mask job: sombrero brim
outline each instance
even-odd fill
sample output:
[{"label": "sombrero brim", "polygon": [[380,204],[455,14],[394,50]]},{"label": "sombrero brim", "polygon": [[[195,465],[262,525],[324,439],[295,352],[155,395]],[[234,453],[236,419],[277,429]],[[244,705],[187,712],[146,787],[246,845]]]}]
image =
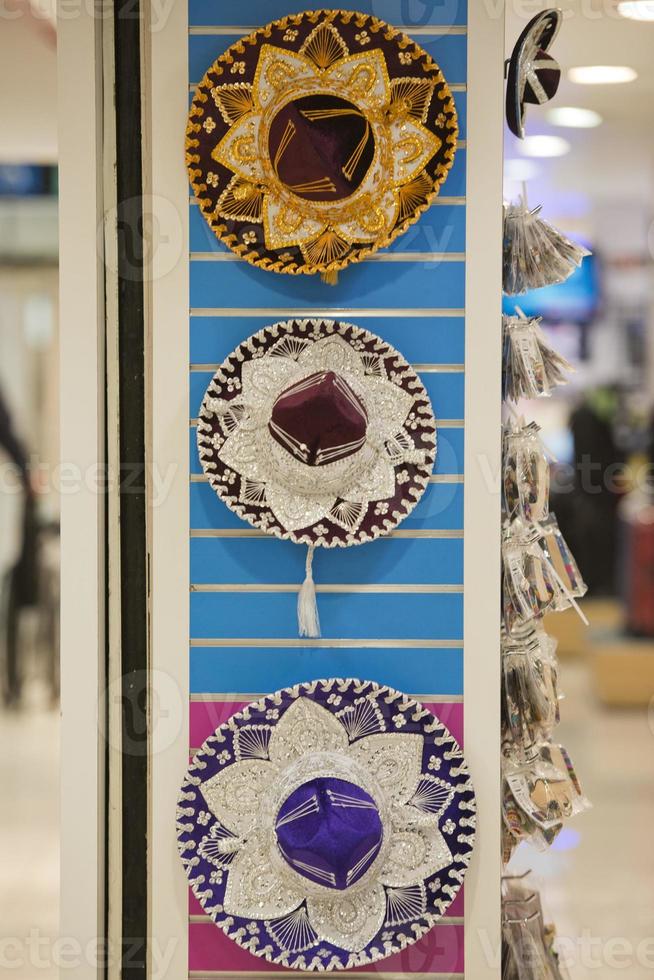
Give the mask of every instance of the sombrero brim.
[{"label": "sombrero brim", "polygon": [[[295,543],[326,547],[358,545],[390,533],[413,510],[428,485],[436,454],[436,422],[428,395],[418,375],[397,350],[377,336],[353,324],[319,319],[286,321],[266,327],[243,342],[221,365],[206,391],[198,419],[197,436],[201,464],[211,486],[231,510],[254,527]],[[308,466],[291,457],[270,437],[270,405],[261,403],[315,371],[318,357],[318,369],[347,374],[366,407],[372,444],[368,440],[347,459],[331,466]],[[255,403],[264,417],[254,420],[247,406]],[[280,475],[280,467],[293,467]]]},{"label": "sombrero brim", "polygon": [[[418,44],[376,17],[351,11],[319,10],[292,15],[267,25],[231,46],[207,71],[193,98],[187,131],[187,163],[194,194],[214,233],[241,258],[268,271],[330,275],[388,245],[420,217],[438,193],[453,163],[458,134],[457,114],[450,90],[437,64]],[[309,146],[307,132],[315,129],[316,146]],[[274,81],[275,94],[263,90],[270,78]],[[344,187],[344,177],[353,179],[350,187]],[[379,89],[384,89],[381,107]]]},{"label": "sombrero brim", "polygon": [[[475,793],[460,748],[447,728],[419,703],[399,691],[364,680],[330,678],[288,687],[249,705],[219,726],[195,755],[184,780],[178,806],[177,843],[194,894],[216,925],[242,948],[272,963],[303,970],[339,970],[374,963],[417,942],[445,913],[460,889],[475,841]],[[294,868],[275,842],[287,787],[334,775],[341,765],[349,767],[369,788],[380,807],[386,843],[359,880],[344,890],[317,886]],[[349,917],[355,907],[363,923],[362,940],[349,942]],[[416,866],[407,861],[413,833],[421,842]],[[353,809],[350,824],[365,819],[366,809]],[[399,852],[393,857],[393,840],[398,833]],[[259,893],[259,880],[268,881]],[[339,917],[340,902],[347,903]]]},{"label": "sombrero brim", "polygon": [[541,100],[527,91],[521,93],[521,70],[526,46],[534,41],[544,60],[551,61],[551,68],[543,69],[543,87],[549,100],[556,94],[560,78],[560,70],[557,62],[547,54],[558,33],[562,20],[561,10],[552,8],[537,15],[529,22],[518,38],[509,61],[506,96],[506,113],[507,123],[512,133],[519,138],[524,138],[524,126],[525,102],[539,103]]}]

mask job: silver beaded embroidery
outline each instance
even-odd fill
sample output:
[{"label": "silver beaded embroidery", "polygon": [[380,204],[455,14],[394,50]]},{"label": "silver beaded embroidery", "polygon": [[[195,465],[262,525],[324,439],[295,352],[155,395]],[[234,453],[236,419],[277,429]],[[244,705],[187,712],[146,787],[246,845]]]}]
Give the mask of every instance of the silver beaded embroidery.
[{"label": "silver beaded embroidery", "polygon": [[[436,424],[426,391],[412,369],[394,349],[374,335],[353,325],[322,320],[303,320],[275,324],[250,337],[224,363],[208,387],[200,412],[197,435],[200,460],[210,483],[231,509],[254,525],[279,536],[305,543],[325,545],[360,543],[391,531],[415,506],[426,487],[434,465]],[[301,462],[276,441],[269,430],[273,406],[279,395],[291,385],[320,371],[334,371],[347,383],[364,407],[369,421],[363,446],[350,455],[315,468]],[[369,530],[360,529],[371,505],[394,497],[403,480],[395,480],[406,464],[413,464],[414,476],[396,510]],[[346,532],[345,540],[330,538],[325,522],[331,522]],[[316,539],[295,532],[311,527],[326,531]],[[239,474],[240,487],[236,494],[229,471]],[[240,388],[235,386],[235,371],[240,375]],[[374,342],[375,352],[364,348]]]},{"label": "silver beaded embroidery", "polygon": [[[463,856],[453,855],[438,827],[439,816],[456,793],[470,790],[469,780],[454,786],[421,772],[425,735],[386,730],[386,722],[377,700],[380,695],[355,698],[352,704],[334,714],[304,695],[317,684],[332,685],[329,681],[295,688],[296,697],[274,726],[258,724],[235,726],[232,720],[221,728],[233,730],[237,759],[200,784],[199,813],[205,804],[217,820],[199,844],[198,852],[227,877],[223,914],[267,922],[278,944],[289,953],[303,953],[325,941],[351,953],[358,965],[360,953],[384,927],[412,922],[421,917],[429,918],[424,881]],[[332,776],[358,784],[375,800],[383,827],[383,843],[367,872],[351,887],[339,893],[299,875],[281,856],[274,831],[278,811],[291,792],[309,779]],[[401,715],[425,710],[404,696],[392,710]],[[438,742],[458,751],[450,735],[439,735]],[[208,741],[222,742],[221,729]],[[332,704],[339,704],[341,695],[331,694]],[[216,752],[206,743],[201,752]],[[198,785],[193,775],[185,785]],[[434,728],[446,732],[434,718]],[[265,699],[266,712],[275,711]]]}]

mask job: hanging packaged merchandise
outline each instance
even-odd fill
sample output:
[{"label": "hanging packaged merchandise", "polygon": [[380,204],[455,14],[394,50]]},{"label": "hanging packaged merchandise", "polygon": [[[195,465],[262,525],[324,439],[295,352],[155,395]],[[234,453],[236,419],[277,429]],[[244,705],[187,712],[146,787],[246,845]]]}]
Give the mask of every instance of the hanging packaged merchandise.
[{"label": "hanging packaged merchandise", "polygon": [[540,217],[541,206],[529,210],[525,195],[519,202],[505,207],[503,247],[503,287],[506,294],[511,296],[520,295],[530,290],[561,283],[569,278],[585,257],[591,254],[584,246],[573,242]]},{"label": "hanging packaged merchandise", "polygon": [[544,926],[540,912],[536,911],[524,915],[508,906],[503,924],[503,934],[510,962],[504,962],[503,980],[513,976],[518,980],[556,980],[561,975],[556,972],[545,945]]},{"label": "hanging packaged merchandise", "polygon": [[557,642],[538,627],[528,627],[521,636],[509,636],[504,632],[502,638],[502,722],[504,753],[520,758],[526,758],[537,741],[548,737],[559,720],[558,668],[555,653]]},{"label": "hanging packaged merchandise", "polygon": [[[588,622],[576,600],[576,592],[567,587],[571,579],[566,575],[561,575],[552,560],[545,543],[549,539],[539,524],[528,524],[517,518],[504,526],[502,551],[503,563],[503,617],[506,630],[511,633],[542,617],[549,611],[560,611],[572,607],[587,626]],[[555,535],[552,540],[559,546],[559,538]]]},{"label": "hanging packaged merchandise", "polygon": [[568,975],[561,962],[555,947],[556,934],[553,926],[545,925],[539,893],[523,883],[524,876],[515,879],[509,876],[502,881],[502,923],[503,929],[502,980],[567,980]]},{"label": "hanging packaged merchandise", "polygon": [[[586,593],[588,588],[582,577],[578,566],[559,528],[555,515],[552,513],[541,522],[541,545],[555,570],[559,581],[563,583],[566,595],[581,599]],[[561,608],[567,608],[569,603],[565,602]]]},{"label": "hanging packaged merchandise", "polygon": [[[589,808],[566,749],[552,741],[559,716],[558,665],[555,640],[546,634],[542,621],[546,614],[573,608],[587,626],[587,620],[577,601],[588,590],[550,507],[550,456],[544,447],[537,423],[528,424],[513,406],[523,400],[550,396],[555,388],[567,383],[573,366],[553,348],[542,328],[542,316],[527,316],[517,303],[507,301],[502,319],[502,392],[509,419],[504,425],[502,451],[502,607],[501,652],[502,859],[506,865],[521,842],[543,850],[552,845],[568,819]],[[530,207],[525,184],[518,200],[505,203],[503,233],[503,289],[505,296],[514,297],[566,282],[580,267],[590,250],[565,235],[541,216],[542,206]],[[556,951],[554,927],[545,925],[539,894],[520,878],[508,875],[502,879],[502,980],[569,980],[567,970]],[[564,19],[561,11],[551,7],[533,17],[522,32],[507,63],[506,119],[514,136],[524,140],[527,105],[547,103],[557,91],[562,70],[549,51]]]},{"label": "hanging packaged merchandise", "polygon": [[505,758],[503,764],[506,791],[512,796],[514,801],[532,823],[542,830],[552,830],[564,821],[589,808],[590,804],[583,794],[569,755],[562,746],[544,741],[534,746],[530,757],[520,760]]},{"label": "hanging packaged merchandise", "polygon": [[505,526],[502,551],[503,561],[503,611],[505,627],[509,633],[542,617],[554,604],[557,593],[556,583],[549,564],[539,544],[540,533],[536,525],[524,525],[519,519]]},{"label": "hanging packaged merchandise", "polygon": [[562,828],[562,823],[556,824],[551,827],[544,828],[535,823],[528,815],[516,802],[507,783],[503,786],[502,807],[502,860],[505,865],[509,862],[517,846],[524,841],[528,841],[539,850],[544,851],[553,843]]},{"label": "hanging packaged merchandise", "polygon": [[516,402],[522,398],[535,398],[550,395],[553,388],[567,383],[566,373],[575,371],[572,365],[549,345],[540,326],[542,317],[526,317],[520,309],[516,307],[517,315],[511,316],[503,315],[503,399]]},{"label": "hanging packaged merchandise", "polygon": [[510,519],[518,517],[527,522],[539,522],[548,518],[549,510],[550,468],[547,454],[540,437],[540,429],[536,422],[527,424],[507,424],[504,429],[503,440],[503,503],[505,515]]}]

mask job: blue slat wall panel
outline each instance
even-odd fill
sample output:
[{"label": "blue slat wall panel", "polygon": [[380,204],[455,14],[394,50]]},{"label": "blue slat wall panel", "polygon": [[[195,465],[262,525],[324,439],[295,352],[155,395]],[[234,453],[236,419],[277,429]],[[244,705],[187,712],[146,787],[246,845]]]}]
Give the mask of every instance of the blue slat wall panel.
[{"label": "blue slat wall panel", "polygon": [[[455,365],[463,365],[465,345],[464,317],[416,317],[408,318],[401,315],[393,315],[384,317],[352,315],[346,314],[343,319],[355,320],[367,329],[381,336],[399,350],[410,363],[421,363]],[[270,323],[270,316],[193,317],[191,322],[190,355],[192,365],[213,365],[221,363],[227,355],[231,353],[244,337],[261,329]],[[292,310],[282,313],[282,319],[290,319]]]},{"label": "blue slat wall panel", "polygon": [[418,643],[408,652],[386,647],[302,647],[266,649],[251,647],[193,647],[191,651],[190,689],[192,694],[233,693],[232,676],[238,675],[242,691],[248,693],[273,690],[296,683],[298,678],[310,680],[327,676],[374,678],[379,682],[410,693],[439,692],[441,696],[459,697],[462,689],[463,656],[461,647],[424,648]]},{"label": "blue slat wall panel", "polygon": [[[314,559],[316,581],[320,584],[358,583],[431,584],[460,585],[463,580],[463,543],[461,538],[430,538],[389,536],[361,546],[353,546],[346,550],[339,548],[321,549]],[[247,534],[249,525],[244,524],[242,537],[194,537],[191,541],[191,581],[195,584],[300,584],[304,576],[305,550],[289,541],[281,541],[269,535],[258,536],[254,530]],[[293,615],[289,623],[297,634],[297,624]]]},{"label": "blue slat wall panel", "polygon": [[[322,638],[456,640],[461,636],[463,620],[463,597],[458,594],[323,594],[319,595]],[[293,593],[191,593],[191,611],[194,638],[279,638],[292,639],[297,637],[297,595]]]},{"label": "blue slat wall panel", "polygon": [[[194,26],[219,25],[227,26],[236,25],[248,29],[253,29],[277,17],[301,12],[307,9],[320,9],[318,6],[309,8],[303,0],[287,0],[283,3],[273,3],[269,0],[213,0],[189,0],[189,25]],[[381,0],[357,0],[352,7],[347,8],[374,15],[408,31],[413,27],[465,25],[467,21],[467,7],[461,0]]]},{"label": "blue slat wall panel", "polygon": [[[439,700],[463,700],[463,607],[465,325],[467,0],[360,0],[352,7],[388,20],[411,35],[436,59],[454,90],[461,131],[455,162],[437,201],[408,232],[376,257],[341,272],[336,288],[323,284],[318,277],[273,275],[237,262],[210,230],[192,196],[189,205],[190,239],[190,429],[190,688],[192,699],[231,698],[330,675],[366,677]],[[253,531],[219,500],[202,474],[196,447],[195,419],[214,368],[248,335],[277,320],[310,316],[312,311],[365,326],[398,348],[419,371],[439,419],[438,454],[433,478],[418,506],[394,535],[363,546],[318,550],[314,564],[323,637],[312,642],[298,638],[296,616],[297,591],[304,574],[305,549]],[[279,16],[308,9],[304,0],[189,0],[189,94],[213,61],[243,33]]]},{"label": "blue slat wall panel", "polygon": [[190,293],[192,309],[227,308],[264,308],[296,305],[313,309],[322,309],[336,305],[341,309],[348,306],[385,307],[402,305],[408,309],[422,308],[428,301],[434,308],[463,309],[465,301],[465,262],[411,263],[361,262],[351,266],[339,278],[338,290],[322,281],[319,276],[278,274],[265,272],[244,262],[216,262],[191,261]]}]

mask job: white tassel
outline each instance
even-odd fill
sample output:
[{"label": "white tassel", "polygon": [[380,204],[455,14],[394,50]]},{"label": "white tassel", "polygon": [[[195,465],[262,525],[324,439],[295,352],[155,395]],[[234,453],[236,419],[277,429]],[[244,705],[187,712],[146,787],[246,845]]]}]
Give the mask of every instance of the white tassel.
[{"label": "white tassel", "polygon": [[305,579],[299,591],[297,608],[299,635],[313,638],[320,637],[320,627],[312,569],[314,546],[310,545],[307,552]]}]

